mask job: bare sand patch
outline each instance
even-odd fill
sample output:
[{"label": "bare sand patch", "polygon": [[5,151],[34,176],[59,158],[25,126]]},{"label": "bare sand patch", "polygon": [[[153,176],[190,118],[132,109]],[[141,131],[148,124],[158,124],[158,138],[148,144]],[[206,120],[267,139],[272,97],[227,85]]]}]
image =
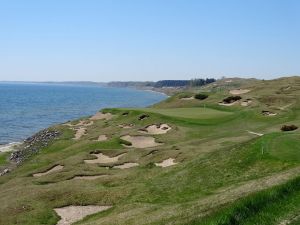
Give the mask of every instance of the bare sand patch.
[{"label": "bare sand patch", "polygon": [[247,99],[241,102],[241,106],[247,107],[248,106],[252,103],[252,100],[251,99]]},{"label": "bare sand patch", "polygon": [[159,166],[165,168],[163,167],[167,167],[172,166],[178,164],[173,161],[176,159],[170,158],[168,159],[167,159],[163,161],[160,163],[155,163],[156,166]]},{"label": "bare sand patch", "polygon": [[97,140],[100,141],[104,141],[108,140],[108,137],[105,135],[100,135]]},{"label": "bare sand patch", "polygon": [[86,134],[86,130],[88,130],[84,127],[79,127],[81,128],[75,128],[74,130],[76,131],[75,136],[73,139],[75,140],[79,140],[80,138]]},{"label": "bare sand patch", "polygon": [[124,153],[114,157],[110,157],[103,154],[104,153],[97,153],[99,154],[92,153],[94,154],[90,154],[97,157],[96,159],[88,160],[84,160],[85,163],[93,164],[108,163],[113,163],[118,161],[121,156],[122,158],[122,156],[127,153]]},{"label": "bare sand patch", "polygon": [[118,126],[124,129],[129,129],[135,126],[133,125],[135,124],[122,124],[118,125]]},{"label": "bare sand patch", "polygon": [[263,110],[262,113],[262,115],[267,116],[275,116],[278,114],[270,111]]},{"label": "bare sand patch", "polygon": [[104,211],[112,207],[113,206],[94,206],[90,205],[92,206],[68,206],[60,208],[55,208],[54,210],[61,218],[61,220],[56,224],[59,225],[70,225],[76,222],[81,220],[85,217],[96,213]]},{"label": "bare sand patch", "polygon": [[123,163],[125,164],[115,166],[112,168],[125,169],[126,169],[138,166],[140,164],[136,163]]},{"label": "bare sand patch", "polygon": [[103,120],[108,120],[112,119],[113,115],[111,113],[107,113],[97,112],[95,115],[90,118],[90,120],[101,120],[105,119]]},{"label": "bare sand patch", "polygon": [[229,103],[219,102],[218,104],[222,106],[231,106],[235,105],[238,101],[234,101],[236,102]]},{"label": "bare sand patch", "polygon": [[107,175],[103,174],[105,175],[79,175],[72,178],[72,180],[93,180],[104,177],[109,176]]},{"label": "bare sand patch", "polygon": [[196,98],[193,96],[192,97],[188,97],[180,98],[180,100],[192,100]]},{"label": "bare sand patch", "polygon": [[125,135],[127,136],[123,136],[120,138],[131,143],[132,144],[131,146],[125,145],[123,146],[127,147],[142,148],[156,147],[155,146],[163,145],[161,144],[163,143],[159,143],[155,142],[155,138],[151,137],[143,136],[135,136]]},{"label": "bare sand patch", "polygon": [[171,128],[168,124],[152,124],[154,125],[150,125],[145,128],[140,130],[139,132],[143,133],[154,134],[154,135],[157,134],[164,134],[168,132],[168,131],[172,129]]},{"label": "bare sand patch", "polygon": [[236,90],[231,90],[230,91],[229,90],[230,94],[237,95],[244,94],[249,92],[252,90],[246,89],[234,89]]},{"label": "bare sand patch", "polygon": [[250,131],[247,130],[248,133],[259,136],[263,136],[265,134],[259,133],[258,133]]},{"label": "bare sand patch", "polygon": [[50,174],[51,173],[56,172],[63,169],[65,167],[61,165],[57,165],[51,168],[45,172],[44,172],[33,174],[34,177],[39,177]]}]

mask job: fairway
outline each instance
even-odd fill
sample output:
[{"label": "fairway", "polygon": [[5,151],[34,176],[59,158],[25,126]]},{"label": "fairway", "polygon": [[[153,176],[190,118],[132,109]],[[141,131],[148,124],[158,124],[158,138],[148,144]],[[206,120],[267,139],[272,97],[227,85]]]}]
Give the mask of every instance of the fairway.
[{"label": "fairway", "polygon": [[198,108],[192,107],[194,108],[174,108],[166,109],[152,108],[148,108],[140,109],[146,112],[157,113],[168,116],[173,117],[189,118],[194,119],[207,119],[218,118],[227,116],[232,115],[232,113],[213,109],[209,108]]}]

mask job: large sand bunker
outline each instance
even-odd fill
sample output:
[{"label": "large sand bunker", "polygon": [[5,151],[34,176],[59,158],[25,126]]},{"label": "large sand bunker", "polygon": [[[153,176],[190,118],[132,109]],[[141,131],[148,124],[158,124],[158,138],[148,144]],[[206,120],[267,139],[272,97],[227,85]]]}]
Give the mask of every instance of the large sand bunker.
[{"label": "large sand bunker", "polygon": [[84,160],[85,163],[93,164],[108,163],[113,163],[118,161],[120,157],[122,157],[125,153],[119,155],[114,157],[110,157],[103,154],[104,153],[99,153],[97,154],[93,153],[92,155],[97,157],[96,159],[88,160]]},{"label": "large sand bunker", "polygon": [[61,217],[61,220],[56,224],[59,225],[70,225],[76,222],[81,220],[85,217],[99,212],[104,211],[112,207],[113,206],[65,206],[67,207],[57,208],[54,209],[57,214]]},{"label": "large sand bunker", "polygon": [[125,164],[115,166],[112,168],[125,169],[126,169],[138,166],[140,164],[136,163],[123,163]]},{"label": "large sand bunker", "polygon": [[150,125],[145,128],[140,130],[141,133],[156,134],[164,134],[168,132],[168,131],[172,129],[171,128],[168,124],[152,124],[154,125]]},{"label": "large sand bunker", "polygon": [[33,174],[34,177],[39,177],[50,174],[51,173],[56,172],[63,169],[65,167],[61,165],[57,165],[51,168],[45,172],[44,172]]},{"label": "large sand bunker", "polygon": [[246,89],[237,89],[233,90],[230,90],[230,94],[236,95],[243,94],[250,92],[252,90]]},{"label": "large sand bunker", "polygon": [[105,175],[79,175],[72,178],[72,180],[93,180],[104,177],[109,176],[107,175],[103,174]]},{"label": "large sand bunker", "polygon": [[155,163],[156,166],[159,166],[165,168],[163,167],[167,167],[172,166],[178,164],[173,161],[176,159],[170,158],[168,159],[167,159],[163,161],[160,163]]},{"label": "large sand bunker", "polygon": [[107,113],[97,112],[95,115],[90,118],[90,120],[104,120],[102,119],[108,120],[112,119],[113,115],[111,113]]},{"label": "large sand bunker", "polygon": [[73,139],[75,140],[79,140],[80,138],[86,134],[87,129],[85,127],[82,127],[74,129],[76,131],[75,136]]},{"label": "large sand bunker", "polygon": [[126,147],[143,148],[155,147],[156,146],[162,145],[162,143],[159,143],[155,142],[155,138],[151,137],[141,136],[135,136],[125,135],[127,136],[123,136],[120,138],[131,143],[131,146],[125,145]]},{"label": "large sand bunker", "polygon": [[97,140],[100,141],[104,141],[108,140],[108,137],[105,135],[100,135]]}]

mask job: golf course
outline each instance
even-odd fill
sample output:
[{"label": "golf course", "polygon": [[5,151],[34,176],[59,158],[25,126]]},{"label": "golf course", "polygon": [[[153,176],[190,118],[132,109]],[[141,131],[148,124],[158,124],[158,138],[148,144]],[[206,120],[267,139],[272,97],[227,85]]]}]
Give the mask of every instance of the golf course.
[{"label": "golf course", "polygon": [[159,225],[171,224],[198,225],[293,225],[300,224],[300,127],[300,77],[286,77],[273,80],[264,80],[232,78],[221,79],[207,85],[179,90],[165,100],[146,108],[109,108],[101,110],[97,114],[53,126],[47,129],[47,144],[41,142],[38,136],[20,146],[13,160],[9,152],[0,153],[0,170],[8,168],[9,172],[0,177],[0,225],[16,224],[75,225],[140,225],[144,224]]}]

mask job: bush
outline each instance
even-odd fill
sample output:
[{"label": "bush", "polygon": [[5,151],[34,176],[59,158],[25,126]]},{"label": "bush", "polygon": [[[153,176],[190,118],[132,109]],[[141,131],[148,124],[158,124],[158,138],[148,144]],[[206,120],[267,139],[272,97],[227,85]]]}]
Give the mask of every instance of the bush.
[{"label": "bush", "polygon": [[203,100],[209,97],[208,96],[208,95],[199,93],[200,94],[196,94],[194,97],[196,98],[194,99]]},{"label": "bush", "polygon": [[226,98],[222,101],[225,103],[232,103],[241,99],[243,98],[239,96],[230,96]]},{"label": "bush", "polygon": [[298,129],[298,127],[294,125],[283,125],[281,128],[282,131],[292,131]]}]

